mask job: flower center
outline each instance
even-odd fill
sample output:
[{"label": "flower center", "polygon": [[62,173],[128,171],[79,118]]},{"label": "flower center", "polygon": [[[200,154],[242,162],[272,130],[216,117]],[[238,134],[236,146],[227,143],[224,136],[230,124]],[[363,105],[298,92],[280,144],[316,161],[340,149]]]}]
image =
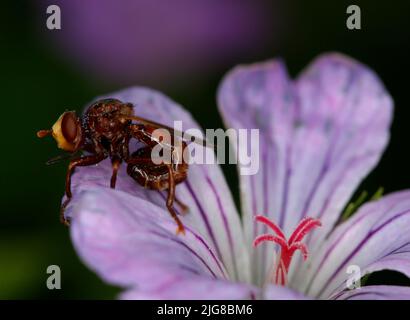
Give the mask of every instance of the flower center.
[{"label": "flower center", "polygon": [[301,220],[291,235],[289,239],[286,238],[282,230],[273,222],[264,216],[258,215],[254,218],[259,222],[260,222],[268,226],[272,230],[274,234],[264,234],[256,237],[253,243],[254,248],[263,242],[270,241],[280,245],[279,259],[274,263],[272,281],[274,284],[283,285],[287,285],[287,275],[292,258],[296,250],[300,250],[303,256],[304,260],[306,260],[308,256],[308,251],[306,245],[301,242],[303,239],[313,228],[321,226],[321,222],[317,219],[307,217]]}]

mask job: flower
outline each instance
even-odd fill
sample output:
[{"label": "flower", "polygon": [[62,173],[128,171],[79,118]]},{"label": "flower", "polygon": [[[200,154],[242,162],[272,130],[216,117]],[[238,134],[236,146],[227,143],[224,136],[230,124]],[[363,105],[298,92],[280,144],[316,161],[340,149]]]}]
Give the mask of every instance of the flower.
[{"label": "flower", "polygon": [[[396,192],[365,204],[347,221],[338,222],[342,210],[361,181],[378,162],[388,142],[393,102],[378,77],[364,65],[339,54],[325,54],[314,61],[295,81],[291,81],[282,62],[276,60],[235,68],[223,80],[218,93],[219,108],[227,128],[260,128],[260,169],[256,175],[240,176],[242,220],[238,213],[220,168],[216,165],[191,165],[187,182],[177,186],[177,194],[190,208],[189,214],[180,217],[187,229],[185,236],[175,234],[175,224],[166,209],[161,194],[140,188],[121,167],[116,191],[109,188],[110,162],[106,160],[95,167],[79,167],[73,177],[73,199],[67,210],[72,222],[71,233],[74,246],[85,263],[107,282],[126,288],[121,297],[127,299],[299,299],[307,298],[333,299],[410,299],[410,288],[394,286],[367,286],[354,290],[346,290],[346,282],[351,275],[346,272],[349,266],[360,266],[362,276],[380,270],[394,270],[410,276],[410,191]],[[199,127],[189,114],[163,94],[146,88],[131,88],[108,95],[134,104],[138,115],[169,125],[175,120],[181,120],[185,128]],[[260,243],[265,239],[275,240],[280,245]]]},{"label": "flower", "polygon": [[43,23],[45,8],[49,5],[58,5],[61,10],[62,29],[56,33],[44,31],[44,36],[54,44],[59,55],[65,58],[87,77],[103,83],[118,84],[141,82],[162,85],[175,83],[175,77],[179,77],[178,81],[187,84],[199,73],[204,74],[227,62],[236,59],[242,54],[252,54],[265,45],[263,39],[270,37],[277,40],[271,21],[280,21],[282,16],[271,4],[251,1],[198,0],[194,2],[187,0],[162,1],[144,0],[122,0],[120,5],[114,0],[63,1],[59,0],[44,0],[37,3],[39,20],[36,24]]}]

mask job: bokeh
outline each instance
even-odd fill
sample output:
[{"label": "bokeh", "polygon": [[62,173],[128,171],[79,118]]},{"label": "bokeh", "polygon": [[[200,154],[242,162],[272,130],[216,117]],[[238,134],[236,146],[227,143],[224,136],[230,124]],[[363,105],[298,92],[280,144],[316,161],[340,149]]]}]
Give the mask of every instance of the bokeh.
[{"label": "bokeh", "polygon": [[[293,77],[318,54],[327,51],[340,51],[366,63],[378,73],[395,100],[395,114],[390,145],[378,167],[362,184],[359,189],[374,192],[381,186],[388,192],[410,187],[410,157],[408,140],[410,135],[409,78],[410,5],[408,1],[354,1],[362,10],[362,30],[346,29],[346,9],[351,1],[296,1],[178,0],[170,1],[148,0],[85,0],[10,1],[1,1],[0,37],[2,146],[1,169],[0,263],[0,299],[112,299],[120,290],[105,284],[83,264],[73,249],[68,230],[58,222],[59,204],[64,191],[65,163],[46,167],[45,160],[59,153],[53,141],[36,139],[35,133],[39,129],[48,128],[65,109],[80,110],[95,96],[132,85],[150,86],[159,89],[186,107],[204,128],[218,128],[223,126],[216,109],[215,94],[220,78],[235,65],[279,57],[283,57]],[[46,29],[46,7],[51,4],[60,5],[62,15],[62,30]],[[59,265],[62,271],[62,290],[48,290],[46,286],[48,265]],[[371,276],[368,281],[407,285],[409,281],[399,274],[383,272]],[[238,202],[238,189],[235,168],[225,165],[224,171]]]}]

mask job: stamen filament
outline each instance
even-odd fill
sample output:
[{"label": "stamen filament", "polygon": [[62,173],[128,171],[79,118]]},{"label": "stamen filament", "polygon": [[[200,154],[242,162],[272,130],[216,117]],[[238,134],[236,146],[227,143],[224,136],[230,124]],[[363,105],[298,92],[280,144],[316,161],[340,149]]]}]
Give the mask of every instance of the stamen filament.
[{"label": "stamen filament", "polygon": [[314,218],[307,217],[302,220],[298,225],[293,233],[289,239],[289,243],[300,242],[308,232],[312,230],[314,227],[321,226],[321,222],[318,220],[312,219]]},{"label": "stamen filament", "polygon": [[283,238],[281,239],[286,239],[285,236],[282,231],[275,223],[271,221],[266,217],[261,215],[256,215],[258,216],[255,216],[256,221],[262,222],[263,223],[272,229],[272,231],[278,235],[276,236]]},{"label": "stamen filament", "polygon": [[274,242],[278,244],[282,247],[287,245],[287,244],[286,240],[273,235],[267,234],[266,234],[256,237],[253,244],[254,246],[255,247],[261,243],[262,242],[266,241],[270,241]]}]

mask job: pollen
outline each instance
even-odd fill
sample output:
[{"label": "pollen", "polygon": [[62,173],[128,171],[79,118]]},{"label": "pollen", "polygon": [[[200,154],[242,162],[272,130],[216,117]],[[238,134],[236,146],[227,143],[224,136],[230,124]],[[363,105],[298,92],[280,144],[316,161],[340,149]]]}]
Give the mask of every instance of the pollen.
[{"label": "pollen", "polygon": [[308,256],[308,251],[306,245],[302,241],[306,235],[316,227],[321,226],[321,222],[317,219],[307,217],[301,220],[289,238],[287,240],[282,230],[273,222],[266,217],[261,215],[255,216],[255,220],[268,226],[273,232],[273,234],[264,234],[255,238],[253,244],[254,248],[263,242],[268,241],[276,243],[280,249],[273,267],[273,272],[271,281],[275,284],[280,285],[287,285],[287,276],[290,264],[292,260],[294,253],[298,250],[302,253],[303,259],[306,260]]}]

